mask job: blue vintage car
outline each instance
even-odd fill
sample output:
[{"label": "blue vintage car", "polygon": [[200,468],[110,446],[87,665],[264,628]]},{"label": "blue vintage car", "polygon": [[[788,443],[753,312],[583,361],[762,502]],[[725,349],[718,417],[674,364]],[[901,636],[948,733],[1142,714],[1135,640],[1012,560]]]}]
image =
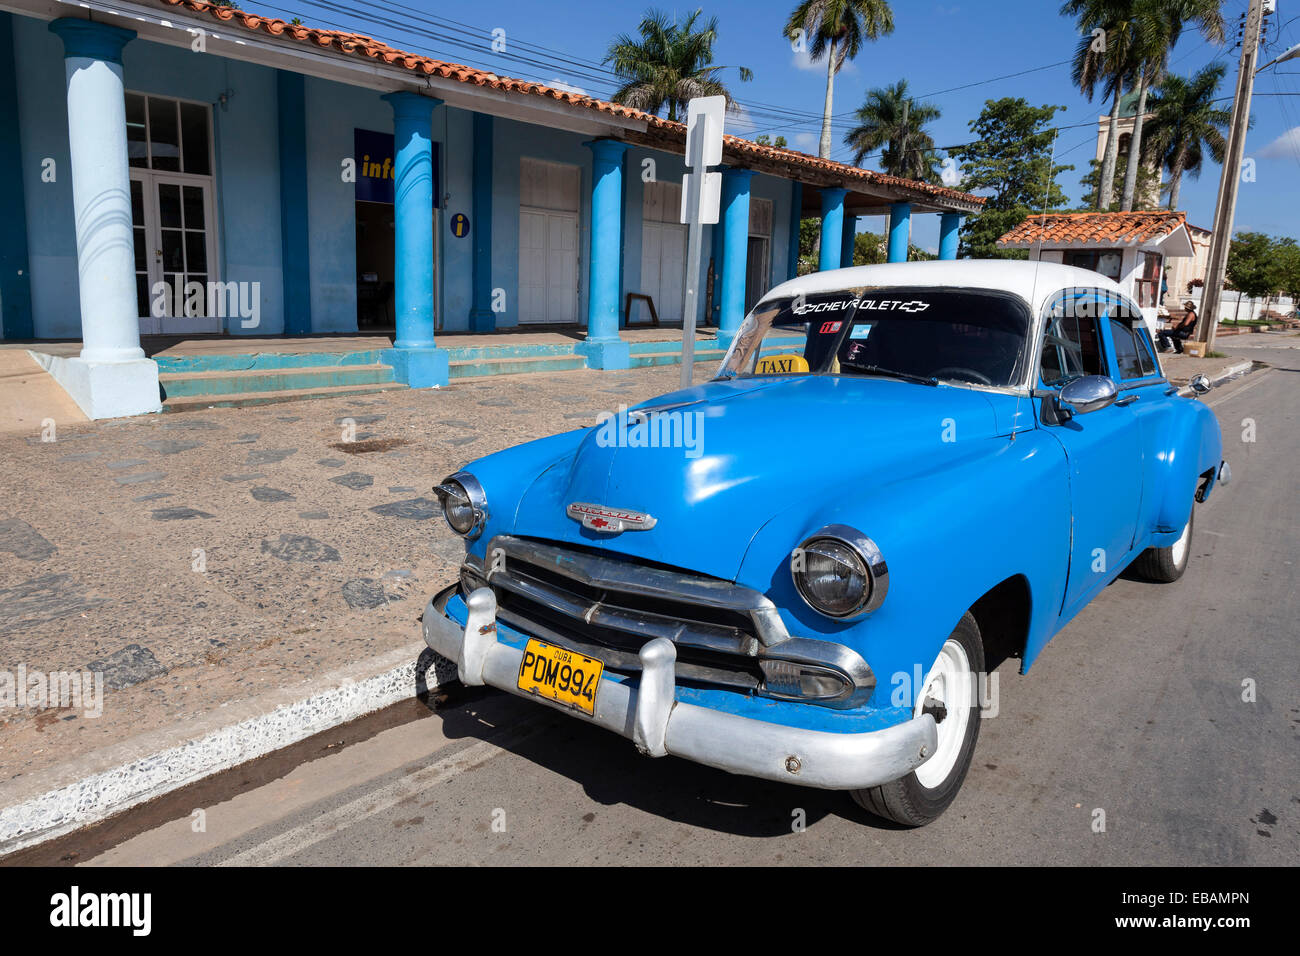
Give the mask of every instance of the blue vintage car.
[{"label": "blue vintage car", "polygon": [[1045,263],[959,261],[895,264],[817,273],[777,286],[748,315],[713,380],[606,416],[598,425],[530,442],[475,461],[436,488],[449,525],[467,544],[458,582],[432,599],[422,621],[427,646],[455,662],[461,682],[532,697],[629,738],[647,755],[674,755],[740,774],[850,792],[863,808],[909,826],[931,822],[954,800],[971,761],[986,700],[983,671],[994,647],[1028,670],[1051,637],[1128,566],[1154,581],[1176,581],[1189,561],[1194,506],[1228,477],[1217,419],[1197,398],[1168,384],[1140,312],[1116,284],[1092,271]]}]

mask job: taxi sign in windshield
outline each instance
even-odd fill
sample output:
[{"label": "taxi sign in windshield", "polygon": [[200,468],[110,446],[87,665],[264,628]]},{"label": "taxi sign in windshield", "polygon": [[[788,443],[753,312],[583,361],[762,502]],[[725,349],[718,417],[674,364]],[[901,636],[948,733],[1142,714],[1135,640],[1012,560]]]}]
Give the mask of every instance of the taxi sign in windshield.
[{"label": "taxi sign in windshield", "polygon": [[761,375],[806,373],[810,370],[808,363],[803,356],[795,354],[779,354],[759,358],[756,365],[755,374]]}]

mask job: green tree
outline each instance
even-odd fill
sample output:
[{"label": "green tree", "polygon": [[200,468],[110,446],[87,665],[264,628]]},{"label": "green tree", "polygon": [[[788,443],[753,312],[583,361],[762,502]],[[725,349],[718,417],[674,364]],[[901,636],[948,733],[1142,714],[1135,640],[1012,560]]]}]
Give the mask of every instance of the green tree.
[{"label": "green tree", "polygon": [[1121,206],[1124,211],[1132,210],[1136,191],[1136,175],[1143,156],[1143,137],[1149,89],[1163,77],[1169,54],[1188,22],[1196,22],[1203,36],[1211,42],[1220,43],[1225,39],[1224,23],[1220,10],[1220,0],[1135,0],[1134,13],[1139,26],[1134,52],[1138,98],[1133,130],[1129,145],[1129,160]]},{"label": "green tree", "polygon": [[1231,121],[1231,110],[1219,104],[1218,89],[1227,69],[1224,65],[1216,63],[1205,67],[1189,78],[1171,74],[1164,77],[1150,101],[1150,117],[1145,135],[1148,155],[1158,158],[1160,165],[1170,172],[1168,209],[1177,209],[1183,174],[1195,179],[1199,177],[1206,152],[1218,163],[1223,163],[1226,149],[1225,133]]},{"label": "green tree", "polygon": [[[666,106],[668,119],[675,121],[684,113],[687,102],[694,97],[723,95],[729,108],[734,106],[734,98],[718,75],[729,67],[713,64],[713,47],[717,39],[718,22],[715,16],[696,28],[703,11],[698,9],[679,22],[662,11],[650,9],[638,25],[639,39],[623,33],[615,38],[602,62],[610,64],[623,83],[612,97],[614,102],[657,115]],[[738,67],[740,81],[752,80],[752,71],[745,67]]]},{"label": "green tree", "polygon": [[844,144],[854,149],[854,163],[860,166],[869,154],[883,147],[879,164],[882,171],[895,176],[938,183],[939,178],[935,169],[937,158],[933,139],[925,129],[926,124],[939,118],[942,112],[933,104],[919,102],[908,94],[907,80],[901,79],[894,85],[868,90],[863,105],[856,110],[857,125],[844,136]]},{"label": "green tree", "polygon": [[787,139],[783,136],[777,136],[774,142],[768,134],[762,134],[756,137],[755,142],[760,145],[769,146],[773,146],[776,148],[788,148]]},{"label": "green tree", "polygon": [[1274,243],[1266,234],[1255,232],[1239,232],[1233,238],[1230,244],[1226,267],[1227,278],[1235,289],[1252,299],[1263,297],[1275,291],[1275,268],[1273,260]]},{"label": "green tree", "polygon": [[1133,49],[1137,24],[1133,17],[1134,0],[1066,0],[1061,9],[1062,16],[1075,16],[1081,37],[1077,44],[1072,65],[1072,80],[1091,103],[1100,83],[1105,95],[1111,98],[1107,144],[1101,167],[1100,179],[1105,185],[1094,197],[1093,203],[1098,210],[1109,210],[1112,206],[1113,184],[1118,158],[1119,133],[1118,128],[1122,96],[1133,70]]},{"label": "green tree", "polygon": [[961,231],[962,255],[978,258],[1026,258],[1025,250],[1000,250],[995,243],[1002,235],[1025,220],[1032,213],[1061,208],[1067,199],[1057,180],[1058,175],[1075,167],[1051,162],[1056,130],[1050,126],[1054,114],[1066,107],[1048,105],[1033,107],[1023,98],[1006,97],[987,101],[978,118],[969,123],[975,142],[948,151],[959,162],[964,176],[960,189],[989,196],[982,210],[968,218]]},{"label": "green tree", "polygon": [[1276,241],[1273,259],[1274,280],[1273,284],[1276,291],[1290,298],[1294,308],[1300,307],[1300,246],[1294,238],[1286,237]]},{"label": "green tree", "polygon": [[815,60],[826,56],[827,76],[819,154],[822,159],[829,159],[831,152],[831,124],[834,78],[846,59],[856,58],[865,40],[873,41],[884,35],[892,34],[894,27],[892,10],[887,0],[803,0],[792,12],[784,29],[784,35],[792,41],[802,39],[807,44],[810,57]]}]

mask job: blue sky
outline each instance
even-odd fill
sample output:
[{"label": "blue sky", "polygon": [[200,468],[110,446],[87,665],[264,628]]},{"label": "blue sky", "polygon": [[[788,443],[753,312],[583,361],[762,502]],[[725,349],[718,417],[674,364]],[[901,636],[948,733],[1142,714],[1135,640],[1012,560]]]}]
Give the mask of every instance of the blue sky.
[{"label": "blue sky", "polygon": [[[1084,190],[1078,183],[1095,151],[1095,129],[1090,125],[1110,104],[1086,100],[1070,83],[1068,62],[1077,40],[1073,21],[1059,16],[1057,0],[894,0],[895,33],[869,45],[836,78],[833,112],[841,115],[834,129],[834,159],[852,160],[841,139],[867,89],[907,78],[912,93],[940,107],[944,114],[930,129],[938,146],[968,142],[969,124],[989,97],[1022,96],[1037,105],[1061,105],[1057,160],[1077,167],[1059,179],[1074,204]],[[320,26],[355,30],[402,48],[511,75],[575,88],[607,98],[615,81],[599,64],[614,34],[633,31],[648,3],[587,0],[543,3],[532,0],[495,0],[491,3],[435,3],[424,0],[279,0],[275,4],[248,0],[239,5]],[[795,0],[722,0],[713,3],[655,4],[682,17],[699,6],[720,21],[715,62],[753,69],[753,82],[741,83],[735,71],[728,71],[727,79],[747,115],[729,120],[728,133],[785,135],[792,147],[816,154],[825,86],[825,67],[794,53],[780,32]],[[1241,184],[1235,228],[1300,236],[1300,59],[1264,71],[1257,79],[1246,156],[1254,160],[1255,181]],[[1231,94],[1238,51],[1214,46],[1189,29],[1171,57],[1172,70],[1188,75],[1217,58],[1230,65],[1222,93]],[[1199,180],[1184,179],[1181,201],[1191,222],[1208,228],[1212,223],[1220,167],[1208,163]],[[1300,0],[1280,0],[1265,41],[1263,63],[1300,40]],[[937,216],[917,216],[913,241],[930,248],[937,243]],[[1248,0],[1225,0],[1223,7],[1232,39]],[[504,30],[505,56],[492,52],[493,30]],[[865,220],[861,227],[879,231],[882,223]],[[982,82],[1028,69],[1023,75]]]}]

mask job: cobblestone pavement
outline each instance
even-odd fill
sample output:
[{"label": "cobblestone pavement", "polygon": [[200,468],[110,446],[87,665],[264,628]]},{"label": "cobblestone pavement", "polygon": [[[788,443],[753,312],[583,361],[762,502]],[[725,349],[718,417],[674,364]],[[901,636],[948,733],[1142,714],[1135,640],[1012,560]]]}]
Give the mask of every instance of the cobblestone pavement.
[{"label": "cobblestone pavement", "polygon": [[[451,581],[464,548],[442,521],[431,485],[466,462],[525,440],[592,424],[600,410],[640,401],[678,386],[680,366],[645,370],[512,376],[427,390],[143,417],[60,427],[49,442],[37,432],[0,436],[0,674],[94,670],[105,673],[104,714],[91,720],[82,709],[0,708],[0,782],[114,743],[129,736],[198,717],[230,701],[292,684],[420,639],[417,619],[429,594]],[[697,379],[707,379],[713,366],[699,366]],[[356,441],[343,441],[349,419]]]}]

